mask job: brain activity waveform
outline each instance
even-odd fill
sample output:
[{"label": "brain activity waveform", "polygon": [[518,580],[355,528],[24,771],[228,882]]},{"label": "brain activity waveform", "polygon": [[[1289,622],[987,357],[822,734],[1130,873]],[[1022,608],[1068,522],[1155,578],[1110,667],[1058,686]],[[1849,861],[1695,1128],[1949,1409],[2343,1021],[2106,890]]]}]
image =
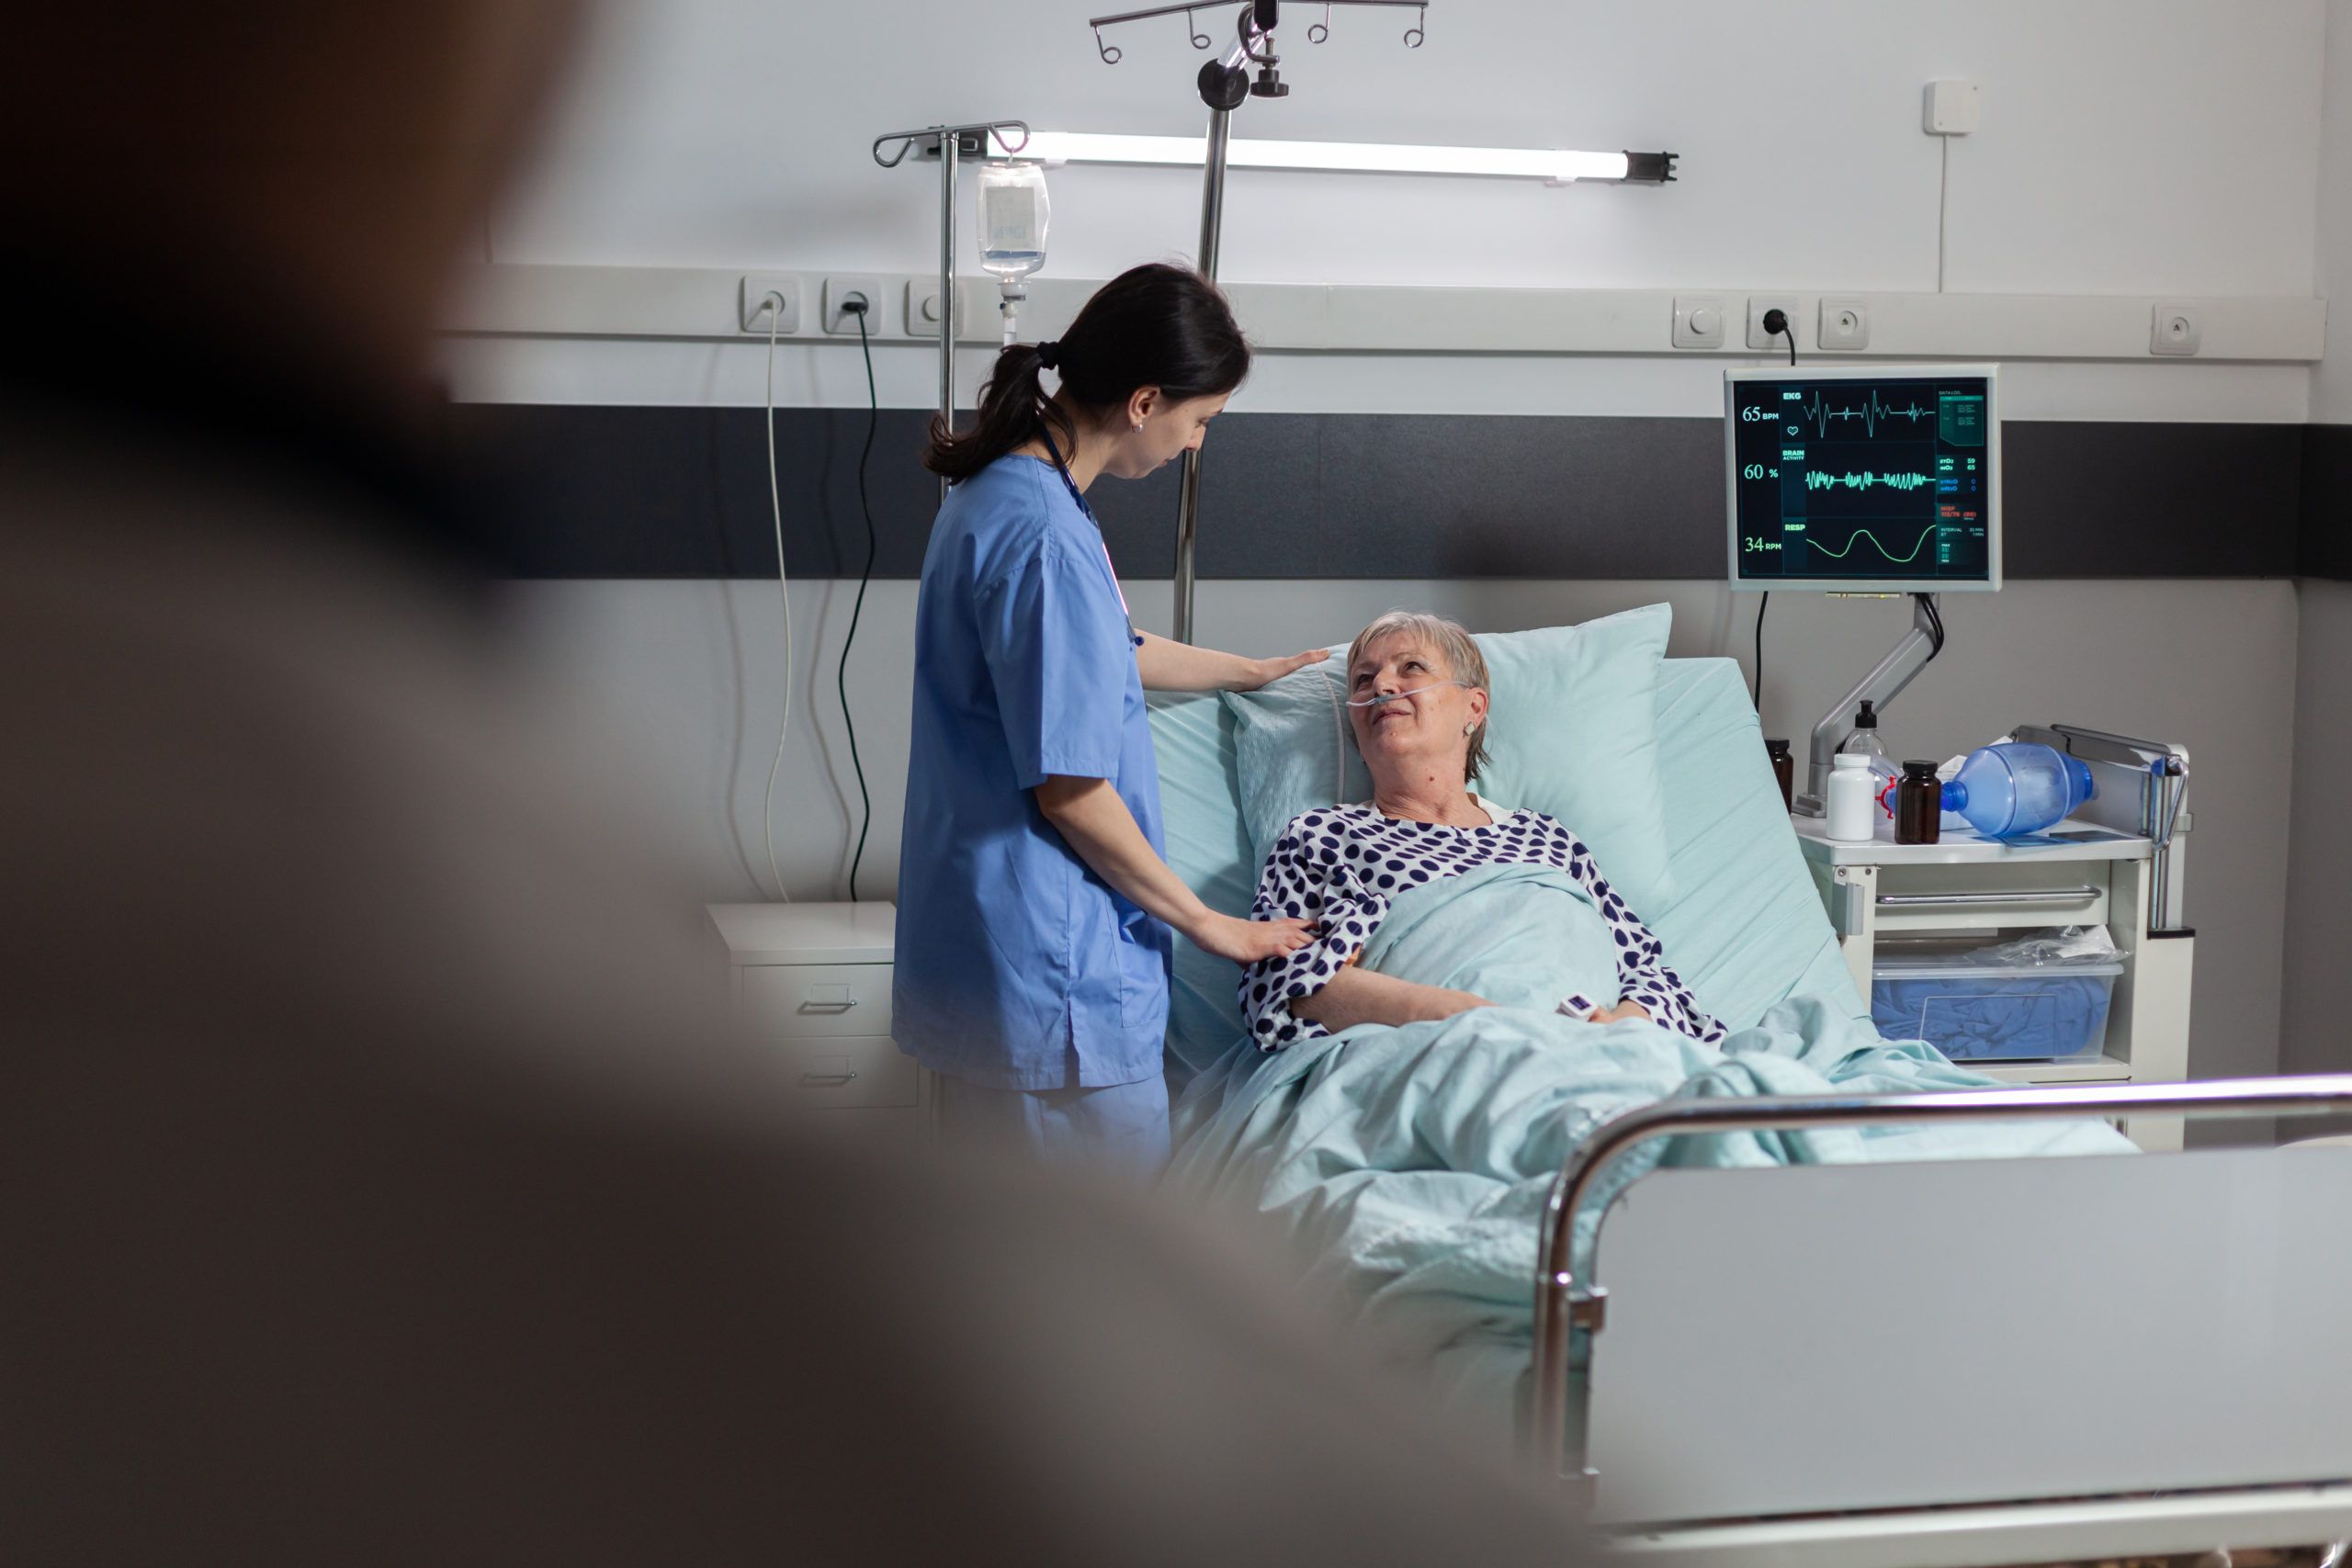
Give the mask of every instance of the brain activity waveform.
[{"label": "brain activity waveform", "polygon": [[1930,524],[1908,551],[1899,556],[1894,554],[1869,528],[1858,529],[1848,540],[1844,549],[1833,549],[1816,541],[1810,544],[1810,548],[1835,558],[1844,558],[1851,553],[1858,543],[1866,539],[1889,563],[1898,565],[1906,564],[1917,558],[1927,541],[1936,531],[1936,525]]},{"label": "brain activity waveform", "polygon": [[1918,406],[1916,402],[1899,408],[1883,402],[1874,389],[1866,402],[1851,408],[1831,408],[1820,394],[1800,408],[1804,418],[1814,424],[1816,436],[1826,437],[1833,425],[1844,422],[1861,421],[1866,436],[1875,437],[1881,422],[1896,419],[1913,422],[1932,417],[1935,411]]},{"label": "brain activity waveform", "polygon": [[1907,491],[1926,487],[1934,482],[1931,475],[1910,472],[1831,474],[1808,470],[1804,475],[1805,487],[1810,491],[1840,487],[1850,490],[1865,490],[1874,487]]}]

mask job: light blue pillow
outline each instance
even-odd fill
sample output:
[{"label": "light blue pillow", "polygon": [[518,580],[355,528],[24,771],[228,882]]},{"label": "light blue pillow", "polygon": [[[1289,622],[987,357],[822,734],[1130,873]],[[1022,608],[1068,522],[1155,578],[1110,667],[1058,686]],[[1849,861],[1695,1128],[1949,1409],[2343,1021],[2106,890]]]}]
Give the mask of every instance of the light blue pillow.
[{"label": "light blue pillow", "polygon": [[[1672,900],[1656,704],[1671,620],[1671,606],[1660,603],[1570,626],[1476,636],[1490,676],[1489,765],[1474,786],[1479,795],[1506,806],[1543,811],[1567,825],[1592,849],[1603,874],[1636,911],[1664,908]],[[1235,748],[1244,822],[1260,863],[1291,818],[1316,807],[1370,798],[1371,782],[1353,747],[1344,707],[1343,643],[1324,664],[1307,667],[1253,693],[1220,694],[1236,725]]]}]

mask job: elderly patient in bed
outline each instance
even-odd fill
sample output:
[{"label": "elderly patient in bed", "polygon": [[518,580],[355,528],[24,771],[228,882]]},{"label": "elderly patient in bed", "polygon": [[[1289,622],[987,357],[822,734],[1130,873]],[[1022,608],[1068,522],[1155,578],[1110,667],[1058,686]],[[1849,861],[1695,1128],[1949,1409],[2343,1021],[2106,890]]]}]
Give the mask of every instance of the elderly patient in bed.
[{"label": "elderly patient in bed", "polygon": [[1289,821],[1262,870],[1253,914],[1318,921],[1318,939],[1306,947],[1253,964],[1244,974],[1240,998],[1254,1040],[1266,1052],[1366,1023],[1397,1025],[1442,1018],[1492,1004],[1480,996],[1374,972],[1356,963],[1396,897],[1483,865],[1554,867],[1576,880],[1607,927],[1615,951],[1615,995],[1563,997],[1558,1010],[1599,1023],[1637,1017],[1713,1044],[1725,1034],[1665,961],[1662,946],[1606,880],[1589,849],[1561,822],[1542,813],[1500,806],[1476,794],[1490,716],[1487,668],[1474,638],[1457,624],[1434,615],[1399,612],[1380,616],[1354,637],[1344,670],[1352,737],[1374,784],[1371,802],[1311,810]]}]

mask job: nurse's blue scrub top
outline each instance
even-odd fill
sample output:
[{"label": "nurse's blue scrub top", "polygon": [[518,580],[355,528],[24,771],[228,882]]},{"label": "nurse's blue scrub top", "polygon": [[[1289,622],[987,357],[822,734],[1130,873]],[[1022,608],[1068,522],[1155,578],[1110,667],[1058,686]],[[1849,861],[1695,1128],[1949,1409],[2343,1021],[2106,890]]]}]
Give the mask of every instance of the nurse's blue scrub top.
[{"label": "nurse's blue scrub top", "polygon": [[933,1070],[981,1086],[1028,1090],[1126,1084],[1159,1075],[1169,1000],[1170,933],[1095,875],[1042,815],[1031,792],[1051,774],[1110,780],[1155,851],[1164,852],[1157,769],[1129,623],[1100,533],[1060,473],[1045,460],[1010,455],[953,487],[933,525],[919,592],[910,754],[899,890],[892,1034],[903,1050]]}]

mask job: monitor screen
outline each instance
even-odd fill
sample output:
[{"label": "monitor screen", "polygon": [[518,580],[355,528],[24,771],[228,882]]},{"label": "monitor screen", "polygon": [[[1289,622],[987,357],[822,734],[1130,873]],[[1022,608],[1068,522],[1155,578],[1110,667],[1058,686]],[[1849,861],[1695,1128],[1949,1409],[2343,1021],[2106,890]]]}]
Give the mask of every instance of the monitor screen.
[{"label": "monitor screen", "polygon": [[1735,588],[1859,592],[1938,592],[1997,589],[2000,578],[1999,434],[1995,370],[1990,367],[1750,369],[1727,373],[1725,408],[1731,577]]}]

